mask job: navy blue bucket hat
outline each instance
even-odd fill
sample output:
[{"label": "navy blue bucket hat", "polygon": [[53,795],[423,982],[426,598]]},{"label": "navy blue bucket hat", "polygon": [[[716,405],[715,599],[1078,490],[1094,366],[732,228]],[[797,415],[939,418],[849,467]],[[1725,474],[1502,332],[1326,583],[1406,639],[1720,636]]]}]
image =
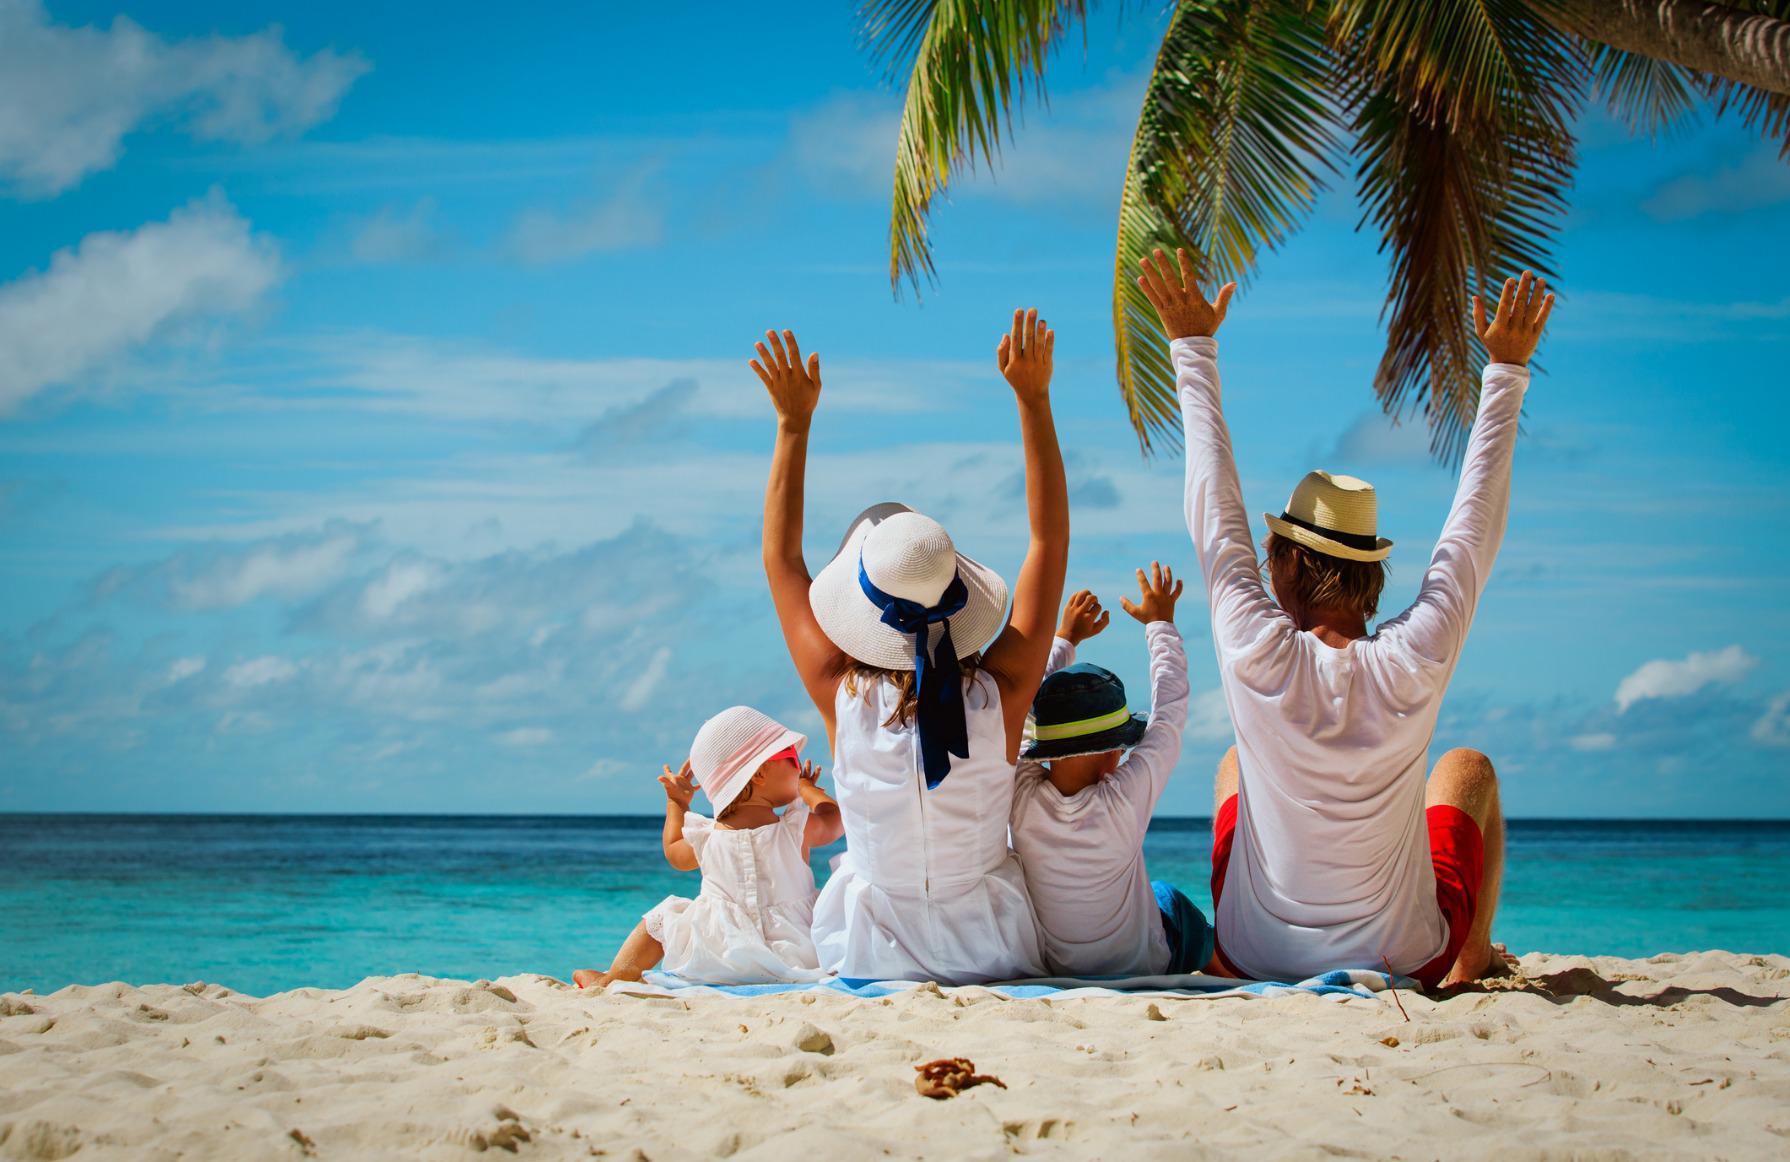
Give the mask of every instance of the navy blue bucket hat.
[{"label": "navy blue bucket hat", "polygon": [[1092,664],[1079,663],[1050,674],[1041,685],[1033,703],[1031,740],[1021,754],[1026,759],[1041,761],[1131,748],[1142,738],[1148,716],[1130,713],[1122,681],[1110,671]]}]

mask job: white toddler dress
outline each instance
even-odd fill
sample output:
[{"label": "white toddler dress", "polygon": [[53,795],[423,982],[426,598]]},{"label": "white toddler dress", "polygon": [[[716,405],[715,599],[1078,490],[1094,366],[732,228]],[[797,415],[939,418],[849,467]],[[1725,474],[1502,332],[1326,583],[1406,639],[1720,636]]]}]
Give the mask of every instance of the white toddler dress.
[{"label": "white toddler dress", "polygon": [[992,676],[979,672],[967,679],[964,699],[970,758],[953,757],[949,775],[933,790],[925,788],[917,726],[884,727],[900,701],[895,687],[885,680],[854,696],[841,685],[836,702],[834,793],[843,817],[848,846],[815,904],[814,936],[822,967],[843,977],[969,983],[1039,976],[1044,970],[1039,938],[1021,869],[1008,844],[1008,822],[1015,786],[1015,765],[1007,761],[1007,738],[999,691]]},{"label": "white toddler dress", "polygon": [[799,802],[786,809],[778,823],[744,830],[717,828],[708,816],[687,813],[682,836],[691,844],[701,868],[702,886],[696,898],[668,897],[644,916],[645,930],[665,948],[661,969],[689,981],[715,985],[811,981],[823,978],[810,932],[816,889],[812,871],[802,846],[809,809]]}]

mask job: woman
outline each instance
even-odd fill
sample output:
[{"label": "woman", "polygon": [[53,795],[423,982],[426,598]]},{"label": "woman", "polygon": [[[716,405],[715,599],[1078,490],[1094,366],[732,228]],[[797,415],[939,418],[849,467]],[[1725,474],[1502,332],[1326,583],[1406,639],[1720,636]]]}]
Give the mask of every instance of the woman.
[{"label": "woman", "polygon": [[1017,399],[1024,450],[1030,541],[1006,622],[1007,586],[996,574],[961,554],[939,524],[898,504],[875,505],[853,521],[836,557],[812,579],[802,556],[804,475],[809,427],[821,390],[818,354],[803,359],[792,332],[768,333],[751,365],[769,391],[779,422],[766,502],[762,547],[770,588],[790,653],[834,745],[835,787],[848,845],[815,906],[814,936],[822,968],[850,978],[975,982],[1038,975],[1043,969],[1038,937],[1017,861],[1007,847],[1007,824],[1023,724],[1047,663],[1066,567],[1069,534],[1066,483],[1048,396],[1054,335],[1033,311],[1018,311],[997,350],[997,363]]}]

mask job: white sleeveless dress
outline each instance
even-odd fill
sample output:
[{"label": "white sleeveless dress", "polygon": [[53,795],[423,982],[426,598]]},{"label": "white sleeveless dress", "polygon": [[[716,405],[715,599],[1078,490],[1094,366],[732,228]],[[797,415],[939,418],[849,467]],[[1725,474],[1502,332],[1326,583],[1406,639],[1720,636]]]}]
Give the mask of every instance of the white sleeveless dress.
[{"label": "white sleeveless dress", "polygon": [[943,983],[969,983],[1039,976],[1044,972],[1040,943],[1021,869],[1008,844],[1008,820],[1015,787],[1015,766],[1007,761],[1007,740],[998,687],[992,677],[979,671],[966,681],[965,707],[970,758],[953,758],[950,773],[936,789],[926,790],[916,727],[884,728],[899,700],[894,686],[884,680],[853,697],[841,685],[836,702],[834,794],[842,813],[848,845],[815,904],[813,932],[821,968],[847,978],[932,980]]},{"label": "white sleeveless dress", "polygon": [[814,981],[822,978],[810,932],[816,888],[811,868],[802,846],[809,809],[799,802],[786,809],[777,823],[750,829],[718,829],[706,815],[687,813],[682,834],[696,853],[703,881],[696,898],[668,897],[644,916],[646,931],[665,947],[661,970],[691,981],[715,985]]}]

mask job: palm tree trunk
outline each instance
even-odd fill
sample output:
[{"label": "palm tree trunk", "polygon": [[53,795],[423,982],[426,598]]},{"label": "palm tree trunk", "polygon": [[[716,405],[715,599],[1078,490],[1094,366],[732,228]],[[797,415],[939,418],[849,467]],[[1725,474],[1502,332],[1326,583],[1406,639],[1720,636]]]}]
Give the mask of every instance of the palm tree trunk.
[{"label": "palm tree trunk", "polygon": [[1775,93],[1790,94],[1790,22],[1702,0],[1530,0],[1536,14],[1562,30],[1616,48]]}]

